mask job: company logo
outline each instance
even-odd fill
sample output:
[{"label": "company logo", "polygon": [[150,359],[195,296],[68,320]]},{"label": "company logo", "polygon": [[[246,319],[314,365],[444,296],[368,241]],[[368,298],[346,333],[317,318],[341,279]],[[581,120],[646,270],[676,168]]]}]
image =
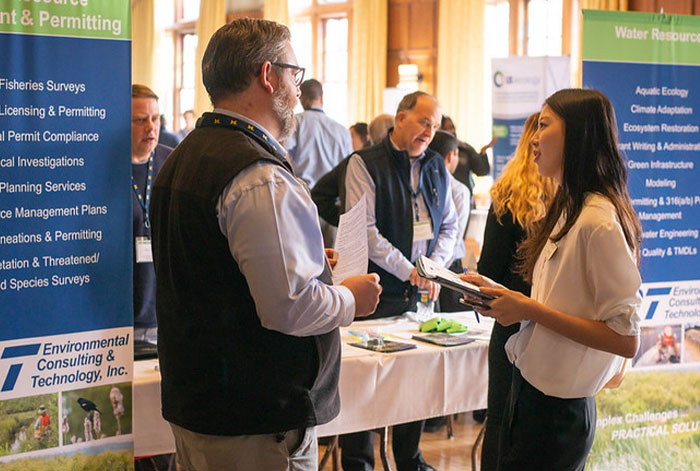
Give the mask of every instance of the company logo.
[{"label": "company logo", "polygon": [[498,71],[494,73],[493,80],[494,85],[499,88],[503,86],[504,82],[504,75],[499,71]]},{"label": "company logo", "polygon": [[[651,288],[647,290],[646,297],[655,296],[666,296],[670,294],[672,289],[671,287],[664,287],[662,288]],[[650,303],[649,308],[645,317],[645,320],[651,320],[655,313],[659,303],[659,300],[655,300]]]},{"label": "company logo", "polygon": [[537,76],[521,76],[505,75],[500,71],[496,71],[493,76],[493,82],[496,87],[500,88],[506,85],[530,85],[535,86],[540,84],[541,78]]},{"label": "company logo", "polygon": [[[6,347],[4,350],[0,359],[20,358],[22,357],[33,356],[37,354],[41,345],[42,344],[29,344],[20,346]],[[20,372],[22,368],[22,363],[13,363],[9,368],[1,389],[0,392],[10,391],[14,388]]]}]

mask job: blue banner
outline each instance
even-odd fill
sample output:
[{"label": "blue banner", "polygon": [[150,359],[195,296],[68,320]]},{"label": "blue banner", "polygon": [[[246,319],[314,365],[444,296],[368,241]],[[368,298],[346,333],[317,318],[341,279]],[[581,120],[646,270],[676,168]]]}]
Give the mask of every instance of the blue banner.
[{"label": "blue banner", "polygon": [[103,7],[97,2],[12,3],[0,6],[0,135],[0,415],[0,467],[10,470],[31,468],[31,461],[39,460],[43,469],[132,469],[131,384],[133,367],[130,158],[131,105],[130,84],[131,43],[128,39],[131,5],[127,0],[113,0]]},{"label": "blue banner", "polygon": [[697,393],[700,382],[700,221],[700,170],[697,166],[700,155],[700,58],[696,39],[700,37],[700,18],[685,16],[593,11],[584,12],[583,86],[604,92],[613,104],[617,118],[619,147],[627,159],[630,196],[643,228],[641,256],[642,290],[642,320],[639,349],[620,388],[603,390],[597,395],[598,415],[596,437],[586,469],[601,471],[624,469],[696,469],[700,459],[700,416]]},{"label": "blue banner", "polygon": [[[585,61],[583,71],[583,84],[587,87],[599,89],[609,97],[614,105],[618,122],[620,148],[628,157],[629,185],[630,194],[643,226],[643,242],[641,267],[643,279],[646,283],[697,279],[700,265],[699,245],[700,215],[700,193],[698,189],[700,146],[700,67]],[[625,75],[629,80],[618,80]]]},{"label": "blue banner", "polygon": [[132,324],[130,287],[131,281],[129,210],[131,206],[130,180],[130,47],[127,41],[94,40],[1,34],[0,49],[12,52],[13,59],[3,63],[0,73],[0,218],[0,293],[3,315],[0,321],[0,340],[127,326]]}]

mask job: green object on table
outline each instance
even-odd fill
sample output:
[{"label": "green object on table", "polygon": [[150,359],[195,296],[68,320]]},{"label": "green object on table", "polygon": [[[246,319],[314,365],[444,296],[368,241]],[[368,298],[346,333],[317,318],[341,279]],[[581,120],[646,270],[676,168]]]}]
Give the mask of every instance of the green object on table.
[{"label": "green object on table", "polygon": [[453,322],[453,325],[446,330],[447,333],[460,333],[467,332],[468,329],[467,326],[457,322]]},{"label": "green object on table", "polygon": [[468,327],[452,319],[448,319],[440,317],[434,317],[420,324],[419,327],[420,332],[428,333],[429,332],[434,332],[457,333],[467,332]]},{"label": "green object on table", "polygon": [[435,317],[428,320],[424,322],[419,325],[419,330],[422,332],[432,332],[436,330],[441,321],[444,321],[444,319],[439,317]]},{"label": "green object on table", "polygon": [[456,322],[450,319],[441,319],[441,322],[439,322],[436,329],[438,332],[442,332],[447,331],[450,327],[451,329],[452,325]]}]

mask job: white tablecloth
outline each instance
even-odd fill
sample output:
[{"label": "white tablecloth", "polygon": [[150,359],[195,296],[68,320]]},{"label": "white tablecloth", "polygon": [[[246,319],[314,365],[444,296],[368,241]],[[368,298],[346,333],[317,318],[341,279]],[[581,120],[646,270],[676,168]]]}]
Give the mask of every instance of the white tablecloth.
[{"label": "white tablecloth", "polygon": [[[492,324],[491,319],[484,319],[477,325],[472,313],[439,314],[469,324],[470,331],[484,331],[483,339],[467,345],[452,347],[442,347],[411,340],[412,335],[418,333],[417,324],[404,318],[359,322],[341,331],[343,346],[340,380],[341,413],[332,421],[317,428],[319,437],[353,432],[486,407],[487,381],[487,340]],[[135,457],[174,452],[174,443],[169,426],[161,416],[160,397],[160,377],[156,360],[135,362],[133,424]],[[418,344],[416,349],[393,353],[377,353],[347,345],[356,340],[347,330],[376,330],[390,340],[397,340]]]}]

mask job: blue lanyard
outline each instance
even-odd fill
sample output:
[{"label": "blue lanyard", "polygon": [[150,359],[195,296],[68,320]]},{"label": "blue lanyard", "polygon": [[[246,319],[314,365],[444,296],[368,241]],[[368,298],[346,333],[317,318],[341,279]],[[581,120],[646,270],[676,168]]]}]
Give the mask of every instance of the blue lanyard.
[{"label": "blue lanyard", "polygon": [[148,211],[149,206],[153,173],[153,153],[150,154],[148,162],[148,169],[145,193],[145,202],[137,184],[134,180],[133,175],[131,177],[133,190],[144,213],[144,224],[146,228],[150,228],[150,221]]},{"label": "blue lanyard", "polygon": [[410,182],[410,176],[412,173],[412,165],[409,158],[409,176],[407,182],[406,177],[402,172],[399,172],[404,183],[408,188],[413,200],[414,208],[414,213],[415,221],[418,222],[419,220],[419,214],[418,197],[420,194],[423,182],[423,171],[422,173],[423,162],[420,162],[419,177],[418,187],[414,190]]}]

